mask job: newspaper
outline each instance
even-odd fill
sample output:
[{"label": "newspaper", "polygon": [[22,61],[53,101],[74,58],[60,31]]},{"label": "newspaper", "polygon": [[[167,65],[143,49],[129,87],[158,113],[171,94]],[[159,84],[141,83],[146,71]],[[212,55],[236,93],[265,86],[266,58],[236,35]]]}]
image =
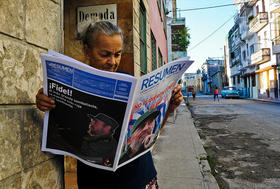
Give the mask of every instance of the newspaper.
[{"label": "newspaper", "polygon": [[45,113],[42,143],[42,150],[56,154],[71,156],[90,166],[102,169],[113,171],[122,166],[136,159],[150,150],[158,137],[162,122],[166,113],[173,90],[181,76],[189,67],[193,63],[187,57],[169,63],[139,78],[134,77],[127,74],[103,71],[94,68],[76,60],[50,50],[48,54],[41,54],[43,70],[43,82],[44,94],[55,100],[56,106],[55,108]]}]

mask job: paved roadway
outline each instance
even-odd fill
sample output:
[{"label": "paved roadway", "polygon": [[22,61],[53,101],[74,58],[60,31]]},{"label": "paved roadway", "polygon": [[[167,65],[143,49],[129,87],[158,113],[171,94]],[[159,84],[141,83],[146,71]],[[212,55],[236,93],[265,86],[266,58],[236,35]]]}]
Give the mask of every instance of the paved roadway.
[{"label": "paved roadway", "polygon": [[221,99],[214,102],[212,96],[197,96],[196,100],[189,99],[190,109],[194,118],[194,122],[206,149],[207,153],[217,162],[215,166],[216,177],[225,188],[252,189],[280,189],[280,104],[241,99]]}]

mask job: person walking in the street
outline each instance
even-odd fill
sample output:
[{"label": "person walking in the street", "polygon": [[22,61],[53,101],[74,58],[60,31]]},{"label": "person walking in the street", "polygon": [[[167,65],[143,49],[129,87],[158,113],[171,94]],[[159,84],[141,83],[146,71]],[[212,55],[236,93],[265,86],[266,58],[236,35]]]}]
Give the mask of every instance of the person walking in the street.
[{"label": "person walking in the street", "polygon": [[195,101],[196,95],[196,91],[193,87],[192,95],[193,97],[193,101]]},{"label": "person walking in the street", "polygon": [[214,91],[214,102],[216,99],[216,97],[219,102],[219,91],[217,87],[216,87]]}]

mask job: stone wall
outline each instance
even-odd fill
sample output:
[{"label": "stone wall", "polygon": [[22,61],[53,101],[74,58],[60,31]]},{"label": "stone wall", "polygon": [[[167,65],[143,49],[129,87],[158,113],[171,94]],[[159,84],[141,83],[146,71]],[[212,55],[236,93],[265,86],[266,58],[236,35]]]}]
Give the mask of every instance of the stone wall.
[{"label": "stone wall", "polygon": [[54,156],[48,153],[41,152],[41,145],[43,118],[43,113],[36,109],[35,105],[35,96],[39,88],[42,87],[42,71],[41,66],[40,53],[47,52],[47,49],[52,49],[58,51],[61,49],[61,23],[60,19],[61,11],[61,0],[6,0],[0,2],[0,106],[0,188],[10,189],[11,188],[41,188],[45,189],[52,188],[63,188],[63,157]]}]

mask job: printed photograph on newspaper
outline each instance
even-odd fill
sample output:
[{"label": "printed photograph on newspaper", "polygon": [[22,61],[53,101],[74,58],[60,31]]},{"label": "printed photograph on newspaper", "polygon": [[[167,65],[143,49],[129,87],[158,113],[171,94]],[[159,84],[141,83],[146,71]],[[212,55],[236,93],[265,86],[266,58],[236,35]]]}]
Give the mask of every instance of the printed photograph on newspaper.
[{"label": "printed photograph on newspaper", "polygon": [[103,169],[114,170],[114,164],[118,147],[121,136],[122,128],[127,126],[128,122],[126,117],[129,113],[128,109],[128,105],[132,98],[131,91],[133,90],[135,83],[131,77],[118,75],[103,72],[85,65],[73,63],[70,59],[42,54],[44,78],[44,92],[56,102],[56,107],[45,114],[43,141],[42,150],[51,152],[57,154],[68,155],[77,158],[88,165]]},{"label": "printed photograph on newspaper", "polygon": [[184,72],[188,69],[192,62],[186,57],[169,63],[154,71],[138,79],[137,86],[134,93],[135,96],[132,104],[132,108],[131,113],[129,118],[129,122],[124,143],[122,149],[119,161],[119,165],[122,166],[149,151],[159,136],[160,132],[161,125],[166,113],[170,99],[171,99],[172,92]]}]

